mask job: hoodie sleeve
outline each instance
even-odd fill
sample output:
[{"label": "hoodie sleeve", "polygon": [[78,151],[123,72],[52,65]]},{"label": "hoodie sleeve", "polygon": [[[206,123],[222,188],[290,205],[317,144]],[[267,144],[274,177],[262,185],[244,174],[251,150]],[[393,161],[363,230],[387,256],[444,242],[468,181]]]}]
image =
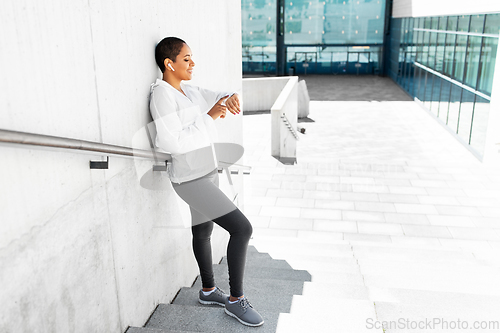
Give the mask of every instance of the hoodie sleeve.
[{"label": "hoodie sleeve", "polygon": [[[207,103],[207,104],[210,108],[214,105],[222,98],[226,96],[228,98],[236,93],[237,92],[216,92],[206,89],[195,86],[191,86],[195,89],[198,90]],[[208,109],[207,112],[209,111]]]},{"label": "hoodie sleeve", "polygon": [[157,133],[156,140],[156,145],[165,151],[174,154],[182,154],[204,147],[209,146],[215,127],[213,118],[203,111],[196,117],[192,123],[184,128],[177,114],[177,104],[174,97],[166,90],[157,88],[152,91],[150,101],[150,111],[155,124]]}]

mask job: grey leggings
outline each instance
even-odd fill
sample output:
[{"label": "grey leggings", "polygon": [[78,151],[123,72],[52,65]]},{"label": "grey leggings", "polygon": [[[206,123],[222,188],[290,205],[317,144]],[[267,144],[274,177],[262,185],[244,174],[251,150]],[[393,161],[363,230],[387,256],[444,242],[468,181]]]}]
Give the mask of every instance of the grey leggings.
[{"label": "grey leggings", "polygon": [[230,237],[227,249],[227,257],[229,276],[230,294],[234,297],[239,297],[243,295],[243,280],[248,243],[253,230],[251,224],[243,214],[219,188],[219,180],[217,170],[214,171],[200,178],[179,184],[171,182],[177,194],[190,206],[192,220],[193,250],[199,267],[203,288],[211,288],[215,286],[212,264],[211,236],[214,222],[229,232]]}]

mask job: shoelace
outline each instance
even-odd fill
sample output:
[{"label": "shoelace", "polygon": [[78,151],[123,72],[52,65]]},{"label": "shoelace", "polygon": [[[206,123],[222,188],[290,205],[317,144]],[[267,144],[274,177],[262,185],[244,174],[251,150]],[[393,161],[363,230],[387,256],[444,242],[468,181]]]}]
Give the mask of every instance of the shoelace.
[{"label": "shoelace", "polygon": [[218,287],[215,288],[217,289],[213,292],[217,295],[223,297],[225,293]]},{"label": "shoelace", "polygon": [[244,309],[247,309],[249,307],[253,308],[253,307],[249,301],[248,301],[246,297],[244,298],[239,302],[240,306]]}]

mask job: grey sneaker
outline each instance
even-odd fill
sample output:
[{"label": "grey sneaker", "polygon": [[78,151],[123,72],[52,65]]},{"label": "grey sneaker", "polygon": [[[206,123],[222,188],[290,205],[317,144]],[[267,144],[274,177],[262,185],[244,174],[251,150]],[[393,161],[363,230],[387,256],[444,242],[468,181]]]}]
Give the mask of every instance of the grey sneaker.
[{"label": "grey sneaker", "polygon": [[225,306],[225,301],[229,296],[222,291],[219,287],[216,287],[215,289],[210,295],[206,296],[203,293],[201,289],[199,292],[199,301],[201,304],[208,305],[212,304],[216,305]]},{"label": "grey sneaker", "polygon": [[225,313],[237,319],[241,323],[248,326],[254,326],[252,327],[263,325],[264,321],[260,314],[255,310],[246,297],[242,297],[238,302],[234,303],[229,303],[229,298],[226,299],[225,304]]}]

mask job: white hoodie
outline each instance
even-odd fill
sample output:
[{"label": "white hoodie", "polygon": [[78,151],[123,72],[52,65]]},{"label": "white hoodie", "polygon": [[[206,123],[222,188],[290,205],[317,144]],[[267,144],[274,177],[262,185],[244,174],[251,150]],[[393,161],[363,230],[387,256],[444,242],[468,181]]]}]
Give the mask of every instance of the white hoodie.
[{"label": "white hoodie", "polygon": [[168,173],[172,182],[181,183],[201,177],[217,168],[217,162],[213,146],[213,142],[217,141],[217,133],[213,118],[206,113],[223,97],[232,95],[232,93],[222,92],[216,92],[185,84],[181,81],[181,87],[186,96],[161,79],[157,79],[155,83],[151,85],[150,98],[150,111],[156,127],[157,135],[154,143],[159,149],[172,155],[172,162],[168,167]]}]

